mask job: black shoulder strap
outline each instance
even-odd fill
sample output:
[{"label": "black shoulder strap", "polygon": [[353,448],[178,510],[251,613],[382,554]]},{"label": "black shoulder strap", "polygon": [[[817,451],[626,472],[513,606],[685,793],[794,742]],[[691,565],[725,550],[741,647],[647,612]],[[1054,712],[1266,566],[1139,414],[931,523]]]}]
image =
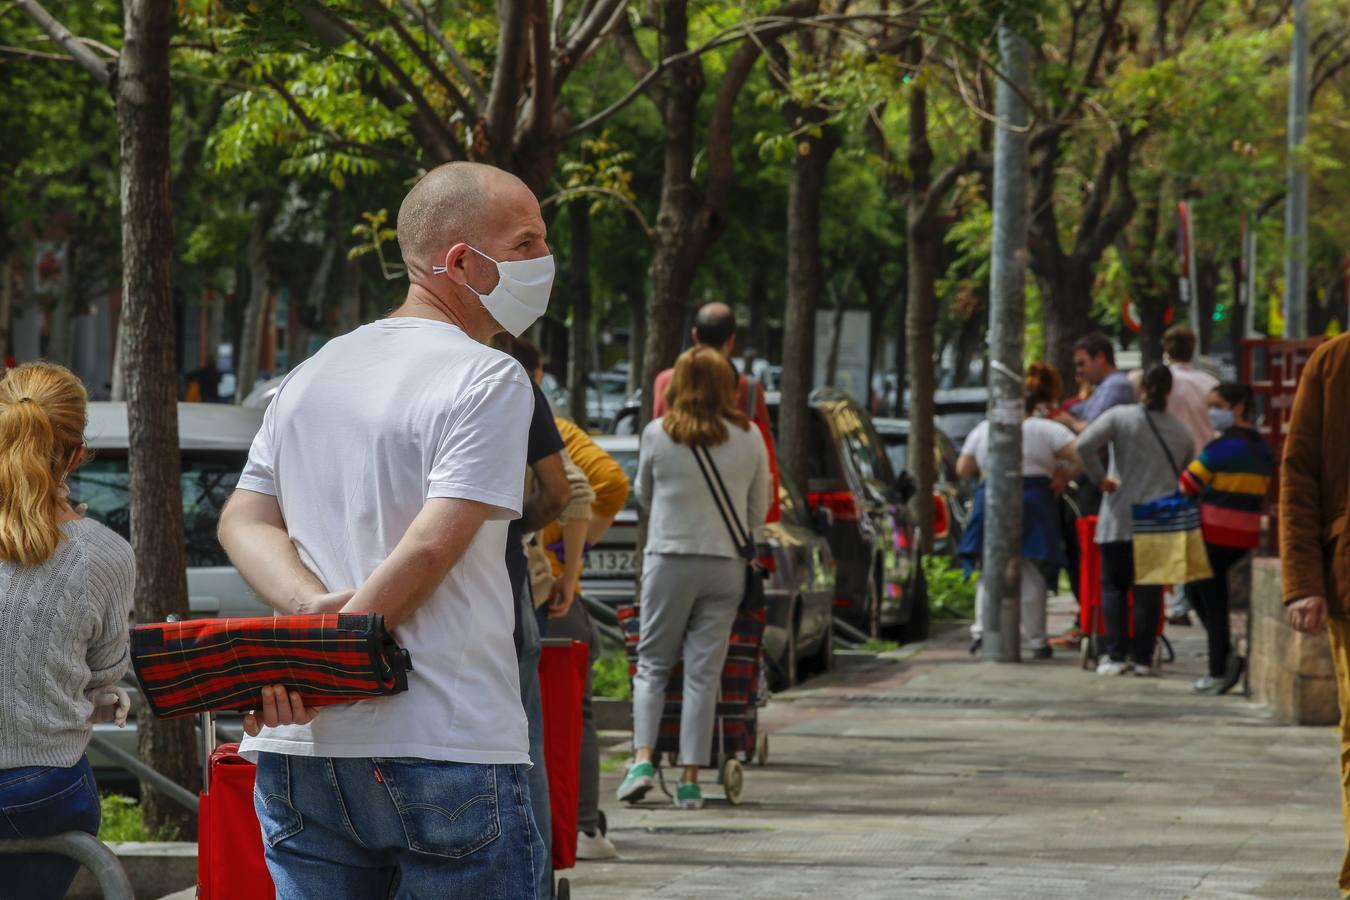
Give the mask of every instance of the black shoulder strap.
[{"label": "black shoulder strap", "polygon": [[1175,461],[1175,460],[1151,417],[1147,408],[1141,406],[1146,421],[1154,435],[1157,439],[1177,478],[1181,478],[1181,472]]},{"label": "black shoulder strap", "polygon": [[742,526],[731,499],[709,450],[705,447],[692,447],[693,454],[734,545],[744,559],[753,559],[754,548],[751,536]]}]

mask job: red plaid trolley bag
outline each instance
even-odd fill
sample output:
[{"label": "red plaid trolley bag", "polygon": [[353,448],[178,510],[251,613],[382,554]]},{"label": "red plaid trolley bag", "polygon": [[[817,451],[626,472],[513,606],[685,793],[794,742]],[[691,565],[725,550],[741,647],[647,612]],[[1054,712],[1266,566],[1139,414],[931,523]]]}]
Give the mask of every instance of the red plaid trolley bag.
[{"label": "red plaid trolley bag", "polygon": [[[736,615],[729,640],[729,647],[721,678],[711,756],[719,771],[719,782],[724,787],[728,801],[736,806],[740,802],[743,776],[739,759],[749,763],[763,747],[758,732],[758,707],[764,703],[762,641],[767,619],[767,608],[747,609],[743,603]],[[655,755],[669,754],[673,760],[678,753],[682,702],[683,670],[681,661],[673,668],[666,689],[666,697]],[[632,605],[619,608],[618,615],[625,640],[630,677],[636,673],[640,635],[640,606]],[[765,760],[764,754],[758,753],[761,765]]]},{"label": "red plaid trolley bag", "polygon": [[[1100,658],[1106,631],[1105,619],[1102,606],[1101,553],[1094,536],[1099,516],[1093,515],[1078,518],[1076,525],[1080,551],[1079,579],[1080,619],[1079,626],[1082,636],[1080,643],[1080,658],[1083,669],[1095,668]],[[1165,607],[1158,623],[1158,641],[1155,651],[1155,666],[1164,661],[1171,662],[1175,660],[1174,652],[1164,634],[1166,611]],[[1133,614],[1129,619],[1129,634],[1134,635]],[[1133,609],[1133,591],[1129,596],[1131,614]]]},{"label": "red plaid trolley bag", "polygon": [[381,614],[328,614],[226,619],[205,619],[135,626],[131,632],[132,665],[144,696],[157,718],[174,718],[208,711],[245,710],[257,707],[262,687],[280,683],[299,693],[307,706],[317,707],[406,692],[407,674],[412,668],[410,657],[385,630]]},{"label": "red plaid trolley bag", "polygon": [[539,669],[544,731],[544,754],[548,774],[552,828],[552,865],[555,870],[571,869],[576,864],[580,753],[582,738],[582,704],[586,676],[590,663],[588,646],[580,641],[556,638],[543,640]]}]

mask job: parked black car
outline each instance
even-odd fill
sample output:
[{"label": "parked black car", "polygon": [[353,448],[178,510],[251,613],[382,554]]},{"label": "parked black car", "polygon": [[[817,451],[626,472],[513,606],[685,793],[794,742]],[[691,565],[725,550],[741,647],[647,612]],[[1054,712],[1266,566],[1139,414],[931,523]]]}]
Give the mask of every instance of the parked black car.
[{"label": "parked black car", "polygon": [[[931,532],[934,552],[954,555],[964,532],[973,499],[973,491],[970,485],[959,478],[955,466],[960,451],[950,438],[938,427],[935,432],[936,481],[934,487],[934,520]],[[893,471],[907,471],[910,422],[906,419],[880,418],[873,419],[873,424],[884,443]]]},{"label": "parked black car", "polygon": [[836,568],[830,544],[817,528],[826,525],[827,513],[814,513],[798,491],[784,483],[779,490],[781,519],[755,530],[759,563],[769,573],[765,586],[767,605],[767,626],[764,638],[765,653],[770,665],[771,682],[774,690],[788,689],[797,682],[799,667],[805,665],[813,672],[828,672],[833,666],[833,602],[835,595]]},{"label": "parked black car", "polygon": [[[829,511],[828,527],[823,528],[836,559],[835,615],[874,638],[885,629],[904,642],[926,639],[930,624],[926,586],[917,551],[916,528],[906,505],[914,490],[912,479],[906,471],[895,472],[868,413],[847,394],[833,387],[817,388],[808,399],[814,414],[807,463],[807,500],[812,509]],[[776,429],[779,395],[766,397]]]}]

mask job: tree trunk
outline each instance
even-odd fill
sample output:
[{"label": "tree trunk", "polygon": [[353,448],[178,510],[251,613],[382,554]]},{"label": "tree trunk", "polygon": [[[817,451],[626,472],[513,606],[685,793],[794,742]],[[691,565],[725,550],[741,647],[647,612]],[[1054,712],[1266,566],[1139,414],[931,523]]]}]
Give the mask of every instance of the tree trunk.
[{"label": "tree trunk", "polygon": [[[173,245],[170,181],[170,129],[171,109],[169,47],[175,8],[163,0],[126,0],[124,7],[124,39],[119,59],[116,102],[120,136],[123,279],[123,351],[129,422],[129,492],[131,499],[131,534],[137,569],[136,619],[143,622],[165,621],[169,616],[188,616],[184,534],[177,421],[173,302],[171,284]],[[194,792],[201,786],[193,719],[159,720],[143,709],[138,717],[139,758],[164,775]],[[143,812],[151,833],[175,833],[188,840],[196,834],[193,815],[142,783]]]},{"label": "tree trunk", "polygon": [[244,311],[240,341],[235,355],[237,379],[234,403],[241,404],[252,390],[257,378],[264,320],[271,290],[271,272],[266,255],[266,235],[271,219],[271,211],[260,207],[254,219],[247,250],[247,260],[249,272],[249,298]]},{"label": "tree trunk", "polygon": [[567,375],[570,415],[573,420],[584,425],[587,421],[587,378],[590,368],[591,356],[590,343],[592,314],[590,269],[592,240],[589,201],[577,198],[568,204],[570,235],[569,285],[572,305],[572,323],[568,336],[568,363]]},{"label": "tree trunk", "polygon": [[53,362],[70,367],[72,360],[72,336],[71,319],[78,304],[83,285],[75,276],[79,246],[78,238],[70,237],[67,242],[65,265],[65,282],[62,289],[54,298],[49,317],[48,342],[44,357]]},{"label": "tree trunk", "polygon": [[[671,66],[663,80],[664,168],[655,230],[654,249],[649,268],[650,293],[647,299],[646,336],[643,365],[644,377],[640,419],[644,423],[651,418],[654,401],[650,380],[674,362],[681,346],[681,334],[695,271],[701,256],[694,244],[699,206],[693,176],[697,105],[705,85],[702,64],[696,57]],[[686,0],[667,0],[663,5],[660,43],[662,57],[685,51],[689,43]]]},{"label": "tree trunk", "polygon": [[13,269],[14,259],[13,255],[7,255],[0,263],[0,358],[9,354],[9,341],[11,313],[13,305]]},{"label": "tree trunk", "polygon": [[[911,398],[909,406],[910,433],[907,460],[916,485],[912,506],[916,521],[921,529],[920,553],[929,553],[932,548],[932,525],[934,521],[933,489],[935,481],[934,393],[935,389],[934,328],[936,316],[936,281],[939,237],[934,205],[926,201],[933,186],[931,171],[933,152],[928,138],[926,90],[917,82],[910,87],[908,162],[911,174],[906,217],[906,243],[908,270],[908,307],[906,313],[907,357]],[[922,41],[916,38],[910,46],[911,62],[921,64],[923,56]]]},{"label": "tree trunk", "polygon": [[[813,380],[816,304],[823,285],[820,239],[821,207],[830,159],[839,145],[838,131],[825,124],[819,138],[807,136],[793,157],[789,185],[787,220],[787,285],[784,322],[782,382],[776,451],[781,479],[806,492],[809,467],[811,412],[808,402]],[[815,115],[818,110],[800,112]]]},{"label": "tree trunk", "polygon": [[360,267],[355,261],[348,260],[343,263],[343,273],[337,324],[339,334],[344,334],[355,329],[360,323],[361,294]]},{"label": "tree trunk", "polygon": [[1041,289],[1044,338],[1044,349],[1046,360],[1058,369],[1064,382],[1066,393],[1072,391],[1076,381],[1073,363],[1073,345],[1078,339],[1098,329],[1091,317],[1091,304],[1093,276],[1092,266],[1073,257],[1065,257],[1056,275],[1050,278],[1037,278]]},{"label": "tree trunk", "polygon": [[629,373],[627,389],[630,394],[634,391],[644,389],[644,360],[646,336],[645,312],[646,308],[644,285],[641,279],[636,279],[632,289],[624,294],[629,311],[630,324],[629,335]]},{"label": "tree trunk", "polygon": [[745,350],[754,349],[756,358],[767,361],[771,359],[768,336],[768,310],[769,300],[767,286],[767,272],[763,266],[756,264],[752,270],[747,297],[747,303],[749,310],[749,320],[746,330]]}]

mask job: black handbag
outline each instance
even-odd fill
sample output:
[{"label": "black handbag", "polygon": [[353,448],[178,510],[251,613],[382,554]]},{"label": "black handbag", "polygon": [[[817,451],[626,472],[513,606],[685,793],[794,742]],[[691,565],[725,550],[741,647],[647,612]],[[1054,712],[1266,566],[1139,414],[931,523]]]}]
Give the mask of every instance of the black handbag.
[{"label": "black handbag", "polygon": [[746,569],[743,593],[740,609],[756,612],[765,608],[766,602],[764,583],[767,573],[758,563],[755,546],[751,532],[742,526],[732,501],[709,450],[705,447],[692,447],[694,456],[735,547],[746,563]]}]

